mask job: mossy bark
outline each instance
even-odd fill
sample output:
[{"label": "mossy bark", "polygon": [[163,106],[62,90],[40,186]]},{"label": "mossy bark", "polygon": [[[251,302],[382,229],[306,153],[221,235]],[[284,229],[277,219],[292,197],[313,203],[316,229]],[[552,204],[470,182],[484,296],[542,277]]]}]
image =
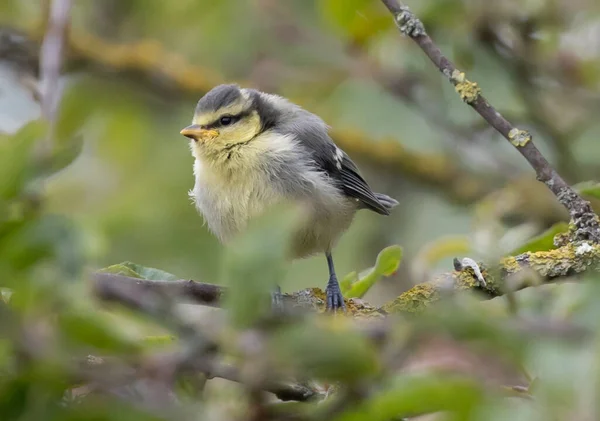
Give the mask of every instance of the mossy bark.
[{"label": "mossy bark", "polygon": [[[487,283],[485,287],[480,285],[471,268],[445,273],[428,282],[420,283],[378,308],[370,305],[362,300],[350,299],[346,300],[349,315],[356,317],[382,317],[391,313],[417,313],[440,299],[444,294],[470,290],[477,290],[490,298],[504,294],[507,279],[514,276],[516,280],[521,275],[536,275],[543,282],[550,282],[559,278],[573,275],[596,269],[600,260],[600,246],[585,242],[575,242],[553,250],[534,252],[527,252],[517,256],[505,257],[494,271],[483,269],[482,274]],[[294,305],[319,311],[324,311],[324,292],[318,288],[311,288],[287,296],[287,300]],[[511,288],[521,289],[529,285],[522,281]]]}]

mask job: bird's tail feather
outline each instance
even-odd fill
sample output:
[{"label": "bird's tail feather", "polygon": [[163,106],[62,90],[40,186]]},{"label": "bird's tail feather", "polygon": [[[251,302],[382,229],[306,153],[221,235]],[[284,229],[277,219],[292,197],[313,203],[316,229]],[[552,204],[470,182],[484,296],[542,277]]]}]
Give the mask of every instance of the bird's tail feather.
[{"label": "bird's tail feather", "polygon": [[378,193],[374,193],[374,194],[377,199],[386,209],[390,210],[399,204],[400,203],[396,200],[384,194]]}]

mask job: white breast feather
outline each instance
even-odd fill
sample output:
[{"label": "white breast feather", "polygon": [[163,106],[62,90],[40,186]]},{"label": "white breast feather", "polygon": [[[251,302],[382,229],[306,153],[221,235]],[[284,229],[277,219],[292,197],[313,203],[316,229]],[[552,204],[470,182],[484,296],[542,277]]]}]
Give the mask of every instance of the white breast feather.
[{"label": "white breast feather", "polygon": [[[295,247],[297,255],[304,255],[329,249],[337,238],[349,225],[356,208],[330,183],[326,174],[310,166],[305,156],[301,156],[303,150],[295,145],[296,139],[268,131],[246,144],[235,159],[228,159],[229,165],[213,165],[197,153],[194,167],[195,185],[190,194],[210,229],[222,242],[226,242],[234,235],[245,227],[249,219],[263,212],[266,208],[284,200],[298,200],[309,204],[313,210],[312,215],[305,228],[299,232]],[[278,177],[275,183],[269,171],[270,165],[279,160],[285,162],[284,167],[289,169]]]}]

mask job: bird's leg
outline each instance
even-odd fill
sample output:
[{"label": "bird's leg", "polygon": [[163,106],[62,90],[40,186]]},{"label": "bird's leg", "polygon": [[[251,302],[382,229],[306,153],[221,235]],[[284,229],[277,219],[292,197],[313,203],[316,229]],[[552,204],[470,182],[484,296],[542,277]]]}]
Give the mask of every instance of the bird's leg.
[{"label": "bird's leg", "polygon": [[337,277],[335,271],[333,260],[331,252],[327,251],[326,255],[329,271],[329,280],[327,284],[326,291],[326,297],[327,301],[326,306],[327,310],[334,311],[341,309],[345,311],[346,307],[345,306],[344,300]]}]

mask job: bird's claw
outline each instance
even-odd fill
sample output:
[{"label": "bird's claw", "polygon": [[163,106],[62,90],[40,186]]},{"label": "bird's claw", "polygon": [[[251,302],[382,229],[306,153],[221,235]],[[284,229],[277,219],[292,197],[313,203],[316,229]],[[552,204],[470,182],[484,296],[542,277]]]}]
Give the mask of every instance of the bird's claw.
[{"label": "bird's claw", "polygon": [[329,282],[326,288],[326,307],[327,311],[337,312],[337,310],[341,310],[345,312],[346,308],[343,295],[342,295],[339,284],[336,278],[332,278]]}]

